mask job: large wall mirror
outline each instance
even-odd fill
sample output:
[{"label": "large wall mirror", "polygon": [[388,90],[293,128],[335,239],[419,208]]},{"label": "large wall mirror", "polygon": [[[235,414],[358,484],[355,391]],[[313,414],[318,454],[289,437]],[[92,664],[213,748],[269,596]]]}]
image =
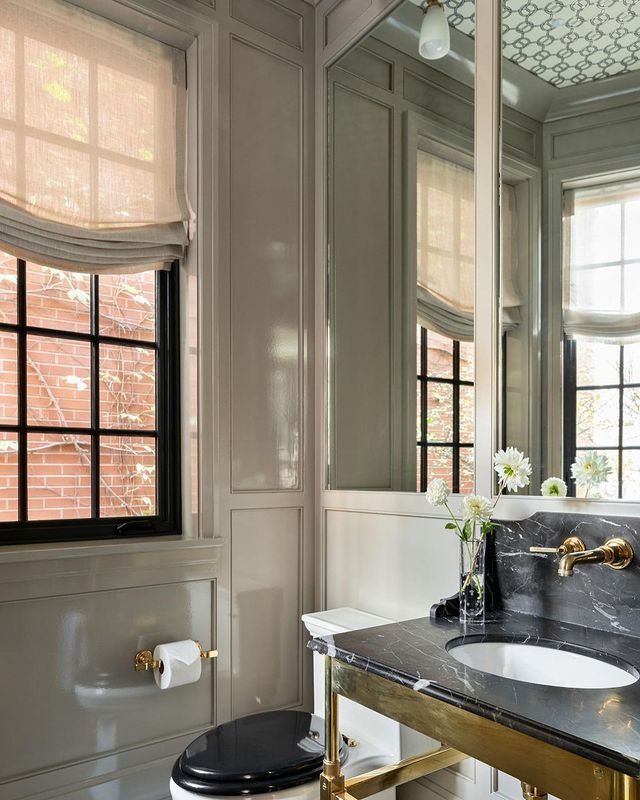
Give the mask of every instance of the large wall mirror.
[{"label": "large wall mirror", "polygon": [[474,286],[475,282],[474,221],[474,2],[430,3],[407,0],[331,68],[329,73],[328,232],[328,484],[331,489],[422,491],[434,476],[444,477],[453,492],[472,490],[474,482]]},{"label": "large wall mirror", "polygon": [[[503,41],[503,115],[502,222],[499,444],[514,444],[529,453],[535,469],[530,491],[536,494],[547,476],[563,478],[571,495],[640,501],[640,20],[634,0],[616,0],[526,3],[504,0],[502,9]],[[594,456],[606,467],[607,477],[589,489],[573,480],[571,464]]]}]

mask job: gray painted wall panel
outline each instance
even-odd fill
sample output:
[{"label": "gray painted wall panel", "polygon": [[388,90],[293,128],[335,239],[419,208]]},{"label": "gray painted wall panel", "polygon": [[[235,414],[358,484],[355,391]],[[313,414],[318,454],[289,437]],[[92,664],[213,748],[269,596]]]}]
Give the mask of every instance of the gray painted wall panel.
[{"label": "gray painted wall panel", "polygon": [[5,689],[0,694],[0,753],[0,782],[25,774],[136,746],[152,740],[172,737],[183,731],[206,724],[211,719],[212,697],[211,664],[205,664],[200,682],[164,692],[157,688],[151,673],[136,673],[132,666],[136,650],[169,641],[195,637],[208,646],[211,636],[211,582],[198,582],[90,593],[0,604],[0,640],[3,644],[0,660],[0,671]]},{"label": "gray painted wall panel", "polygon": [[301,578],[302,552],[302,510],[295,508],[234,511],[232,515],[232,650],[234,677],[242,691],[233,693],[233,716],[298,705],[302,699],[300,656],[302,650],[300,617],[302,613]]},{"label": "gray painted wall panel", "polygon": [[336,84],[334,88],[333,113],[334,138],[332,200],[333,245],[331,254],[332,270],[334,404],[337,412],[332,421],[332,436],[335,457],[332,466],[332,484],[344,488],[391,488],[391,325],[393,213],[394,191],[392,181],[393,111],[390,107]]},{"label": "gray painted wall panel", "polygon": [[288,490],[300,488],[301,408],[301,230],[302,198],[301,194],[302,74],[299,67],[243,41],[231,39],[231,117],[230,121],[231,215],[230,267],[231,271],[231,387],[232,491]]},{"label": "gray painted wall panel", "polygon": [[232,0],[230,7],[230,16],[248,25],[300,50],[303,45],[303,16],[288,9],[273,0]]}]

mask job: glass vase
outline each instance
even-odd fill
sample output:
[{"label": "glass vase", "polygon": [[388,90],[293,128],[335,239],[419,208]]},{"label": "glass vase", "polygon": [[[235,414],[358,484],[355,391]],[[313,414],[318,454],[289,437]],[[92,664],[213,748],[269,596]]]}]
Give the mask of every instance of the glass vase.
[{"label": "glass vase", "polygon": [[460,560],[459,615],[461,623],[478,624],[483,624],[485,620],[485,565],[486,537],[481,535],[466,541],[460,541]]}]

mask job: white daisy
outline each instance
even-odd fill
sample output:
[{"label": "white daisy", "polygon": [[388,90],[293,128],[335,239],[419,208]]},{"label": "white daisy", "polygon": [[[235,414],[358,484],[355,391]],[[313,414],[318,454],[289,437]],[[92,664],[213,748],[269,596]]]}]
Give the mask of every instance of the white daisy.
[{"label": "white daisy", "polygon": [[469,520],[474,523],[478,522],[482,523],[488,521],[491,517],[493,506],[490,500],[485,497],[477,495],[468,495],[462,500],[461,507],[462,513],[465,520]]},{"label": "white daisy", "polygon": [[529,459],[520,451],[513,447],[508,447],[504,450],[500,450],[495,453],[493,460],[494,468],[500,479],[500,481],[507,490],[514,492],[523,487],[529,485],[532,468]]},{"label": "white daisy", "polygon": [[567,494],[567,484],[562,479],[555,477],[549,477],[541,484],[541,495],[548,497],[565,497]]},{"label": "white daisy", "polygon": [[449,490],[445,481],[440,478],[435,478],[428,485],[426,493],[426,498],[429,503],[435,506],[441,506],[446,504],[449,496]]},{"label": "white daisy", "polygon": [[586,452],[579,455],[576,460],[571,466],[571,476],[575,481],[577,485],[588,489],[606,481],[612,472],[612,469],[606,456],[595,452]]}]

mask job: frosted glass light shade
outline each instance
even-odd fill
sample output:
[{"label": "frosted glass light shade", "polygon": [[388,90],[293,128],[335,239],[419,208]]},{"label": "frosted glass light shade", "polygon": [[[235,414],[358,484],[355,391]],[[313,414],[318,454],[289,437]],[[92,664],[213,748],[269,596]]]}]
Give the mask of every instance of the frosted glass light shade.
[{"label": "frosted glass light shade", "polygon": [[450,32],[447,20],[447,12],[443,5],[432,4],[428,6],[422,22],[419,40],[419,55],[427,60],[436,60],[445,56],[450,51]]}]

